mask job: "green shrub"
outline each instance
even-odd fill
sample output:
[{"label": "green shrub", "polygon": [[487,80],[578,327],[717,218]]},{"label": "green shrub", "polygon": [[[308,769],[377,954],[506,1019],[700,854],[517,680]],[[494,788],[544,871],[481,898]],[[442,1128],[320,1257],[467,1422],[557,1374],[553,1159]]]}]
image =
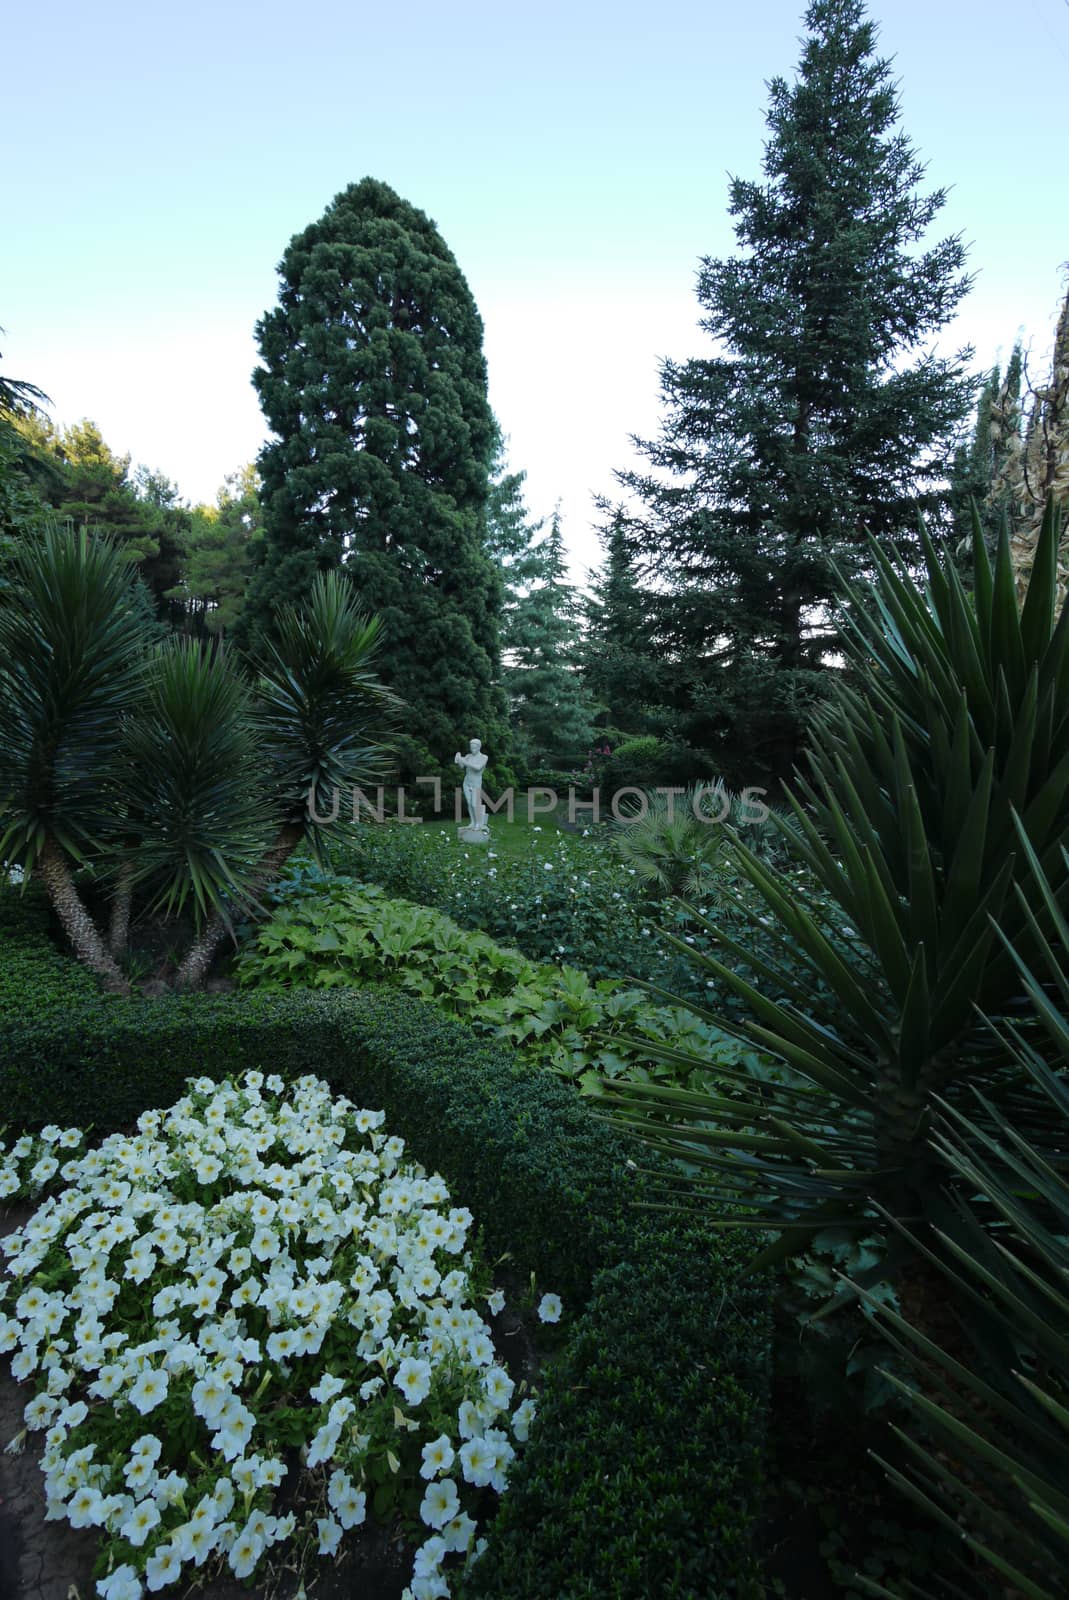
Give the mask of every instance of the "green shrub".
[{"label": "green shrub", "polygon": [[167,1104],[192,1073],[220,1077],[252,1068],[325,1076],[334,1091],[380,1108],[420,1161],[443,1172],[458,1203],[471,1206],[491,1255],[505,1253],[562,1295],[571,1330],[562,1362],[548,1370],[527,1468],[490,1534],[485,1578],[476,1571],[471,1594],[523,1594],[526,1600],[582,1600],[611,1593],[621,1600],[645,1600],[651,1593],[708,1597],[760,1593],[748,1532],[758,1508],[769,1333],[764,1288],[757,1279],[735,1283],[736,1249],[699,1225],[661,1233],[640,1205],[648,1180],[631,1169],[624,1146],[595,1120],[570,1087],[473,1038],[470,1029],[405,996],[348,991],[135,1001],[75,993],[65,1009],[40,1014],[16,1002],[0,1009],[0,1092],[9,1126],[79,1123],[103,1132],[128,1124],[148,1104]]},{"label": "green shrub", "polygon": [[[607,1596],[651,1596],[711,1600],[723,1594],[762,1595],[750,1565],[749,1530],[737,1513],[760,1497],[760,1453],[764,1419],[752,1396],[762,1382],[766,1332],[763,1309],[726,1276],[723,1243],[672,1233],[648,1235],[640,1253],[601,1274],[585,1314],[563,1354],[522,1462],[517,1464],[489,1549],[457,1591],[464,1597],[524,1596],[526,1600],[601,1600]],[[711,1339],[709,1290],[719,1283],[729,1296]],[[693,1300],[679,1295],[679,1272],[703,1288]]]},{"label": "green shrub", "polygon": [[381,886],[391,894],[445,911],[463,926],[479,930],[500,943],[520,949],[530,958],[576,965],[595,979],[610,977],[655,982],[685,994],[690,976],[688,964],[660,946],[635,874],[625,867],[595,834],[567,836],[531,828],[532,846],[526,854],[508,857],[496,851],[460,850],[451,829],[368,825],[330,841],[330,861],[339,870]]},{"label": "green shrub", "polygon": [[71,1004],[95,999],[99,988],[89,972],[63,955],[54,943],[50,932],[51,918],[47,900],[40,886],[34,882],[23,891],[6,882],[0,869],[0,1016],[24,1014],[38,1017],[64,1010]]},{"label": "green shrub", "polygon": [[[502,948],[484,934],[466,931],[441,912],[384,896],[374,885],[359,890],[347,879],[318,876],[303,876],[238,958],[237,973],[243,986],[276,989],[293,987],[338,988],[370,983],[403,990],[465,1020],[478,1033],[512,1044],[523,1063],[544,1068],[593,1088],[601,1075],[700,1087],[714,1078],[717,1065],[758,1067],[758,1055],[685,1009],[653,1005],[639,992],[608,979],[595,983],[577,969],[533,963],[517,951]],[[653,1041],[659,1050],[703,1051],[710,1066],[693,1085],[647,1053],[643,1043]]]},{"label": "green shrub", "polygon": [[651,789],[658,784],[671,784],[677,780],[672,769],[672,750],[668,743],[652,735],[642,735],[625,741],[617,746],[610,756],[599,763],[598,778],[602,789],[606,794],[625,787],[633,787],[644,790]]}]

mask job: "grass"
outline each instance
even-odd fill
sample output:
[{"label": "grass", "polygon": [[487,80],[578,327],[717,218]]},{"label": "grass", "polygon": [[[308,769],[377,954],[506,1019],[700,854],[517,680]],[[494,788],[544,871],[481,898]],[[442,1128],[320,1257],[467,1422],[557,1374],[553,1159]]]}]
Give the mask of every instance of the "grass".
[{"label": "grass", "polygon": [[[504,810],[498,815],[489,814],[490,843],[487,851],[501,857],[516,858],[532,853],[538,854],[562,835],[572,835],[574,830],[569,824],[567,797],[562,795],[553,810],[529,813],[527,791],[515,794],[511,820]],[[449,816],[440,820],[428,819],[421,826],[455,835],[457,823]],[[576,810],[576,825],[580,830],[588,824],[589,812]],[[544,797],[536,797],[535,804],[541,806],[544,802]]]}]

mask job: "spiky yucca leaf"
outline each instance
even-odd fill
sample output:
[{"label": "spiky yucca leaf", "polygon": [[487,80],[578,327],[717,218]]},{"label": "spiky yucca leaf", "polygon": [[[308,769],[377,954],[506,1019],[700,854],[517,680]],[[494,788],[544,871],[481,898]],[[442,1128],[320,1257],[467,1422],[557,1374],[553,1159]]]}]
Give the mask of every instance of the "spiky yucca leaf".
[{"label": "spiky yucca leaf", "polygon": [[115,799],[113,782],[120,741],[120,719],[136,702],[147,641],[141,613],[136,605],[130,566],[120,551],[104,539],[51,526],[19,548],[12,561],[13,591],[0,609],[0,860],[31,870],[50,836],[61,850],[78,860],[103,848],[111,836]]},{"label": "spiky yucca leaf", "polygon": [[[1057,520],[1052,506],[1020,613],[1005,539],[993,568],[975,525],[975,594],[966,593],[953,567],[924,539],[928,585],[920,589],[903,562],[873,548],[878,580],[871,595],[853,592],[847,642],[859,688],[840,691],[816,722],[810,781],[797,785],[793,848],[842,917],[831,925],[811,896],[737,842],[731,849],[753,894],[735,908],[754,925],[769,920],[779,953],[765,959],[706,923],[732,963],[678,946],[751,1005],[752,1022],[720,1024],[781,1057],[793,1074],[783,1085],[732,1078],[733,1109],[684,1105],[651,1086],[605,1083],[607,1114],[700,1169],[696,1187],[713,1190],[728,1223],[772,1228],[780,1238],[760,1260],[791,1255],[829,1223],[870,1234],[883,1211],[914,1224],[945,1215],[943,1159],[928,1141],[935,1096],[953,1101],[972,1082],[1002,1096],[1007,1066],[975,1010],[1010,1016],[1023,1004],[1022,981],[1010,951],[992,929],[998,916],[1010,945],[1027,955],[1040,931],[1012,889],[1022,871],[1014,826],[1016,812],[1058,894],[1068,879],[1059,849],[1069,827],[1069,610],[1055,620]],[[736,970],[742,961],[757,974],[750,984]],[[775,1003],[760,992],[772,986],[787,999]]]},{"label": "spiky yucca leaf", "polygon": [[256,870],[275,828],[270,791],[273,773],[260,752],[247,683],[220,652],[212,653],[193,641],[176,641],[159,649],[146,668],[143,701],[124,729],[125,831],[132,848],[133,883],[140,886],[148,909],[173,916],[192,906],[198,925],[215,913],[228,918],[228,907],[247,908],[251,901]]},{"label": "spiky yucca leaf", "polygon": [[273,791],[279,816],[315,837],[318,831],[315,817],[331,817],[338,797],[343,818],[353,789],[379,780],[389,765],[385,736],[399,716],[400,702],[376,677],[372,664],[381,630],[379,620],[362,615],[351,585],[341,573],[319,574],[303,609],[285,608],[278,617],[274,639],[264,646],[258,692],[262,748],[273,769]]},{"label": "spiky yucca leaf", "polygon": [[994,1025],[994,1031],[1026,1075],[1036,1112],[1049,1126],[1042,1148],[1000,1107],[977,1094],[977,1116],[941,1101],[931,1141],[947,1171],[958,1180],[948,1225],[929,1241],[907,1236],[944,1273],[966,1312],[963,1324],[977,1346],[974,1360],[951,1355],[892,1309],[873,1301],[873,1315],[918,1376],[892,1380],[909,1396],[925,1427],[914,1435],[898,1430],[912,1460],[905,1472],[886,1467],[896,1485],[947,1525],[963,1530],[970,1549],[1029,1600],[1056,1600],[1069,1567],[1069,966],[1069,926],[1022,827],[1019,842],[1035,876],[1032,896],[1017,890],[1030,917],[1040,901],[1050,912],[1052,933],[1034,970],[1008,946],[1034,1002],[1042,1032],[1025,1036],[1020,1029]]}]

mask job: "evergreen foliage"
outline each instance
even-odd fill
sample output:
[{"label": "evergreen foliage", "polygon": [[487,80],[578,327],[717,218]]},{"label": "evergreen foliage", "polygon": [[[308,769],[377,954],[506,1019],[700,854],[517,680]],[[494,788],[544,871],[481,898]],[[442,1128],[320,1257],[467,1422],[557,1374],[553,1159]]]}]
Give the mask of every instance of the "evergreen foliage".
[{"label": "evergreen foliage", "polygon": [[951,478],[951,488],[956,532],[966,546],[972,545],[971,507],[977,506],[988,550],[995,552],[1003,520],[1013,512],[1013,483],[1019,473],[1018,460],[1022,449],[1021,404],[1023,357],[1020,344],[1015,345],[1004,375],[996,365],[985,380],[978,399],[971,439],[956,452]]},{"label": "evergreen foliage", "polygon": [[530,548],[523,563],[531,578],[528,589],[514,599],[508,613],[504,641],[507,659],[502,679],[509,697],[518,752],[530,767],[571,768],[585,755],[592,737],[592,708],[578,670],[580,603],[569,580],[559,510],[554,512],[548,534],[538,545]]},{"label": "evergreen foliage", "polygon": [[821,692],[820,671],[834,642],[826,619],[835,584],[831,562],[856,574],[866,561],[864,535],[910,541],[919,509],[939,513],[952,437],[970,405],[975,382],[964,373],[965,354],[940,359],[925,346],[951,318],[968,285],[960,236],[913,253],[943,204],[945,191],[918,192],[925,169],[898,125],[899,103],[889,63],[875,55],[876,31],[859,0],[811,0],[798,81],[771,81],[763,184],[733,179],[729,199],[741,254],[702,262],[698,287],[704,330],[719,346],[717,354],[662,366],[665,419],[659,440],[640,442],[652,471],[619,476],[643,504],[631,527],[631,547],[670,592],[667,642],[678,661],[699,663],[698,680],[688,691],[692,740],[710,747],[736,746],[781,776],[791,771],[809,706]]},{"label": "evergreen foliage", "polygon": [[671,696],[671,678],[657,657],[653,637],[653,616],[659,608],[657,597],[641,587],[636,571],[637,559],[629,543],[626,512],[617,506],[597,533],[604,553],[601,569],[590,574],[583,651],[584,678],[610,727],[638,731],[662,726],[666,717],[653,708],[664,706]]},{"label": "evergreen foliage", "polygon": [[384,184],[367,178],[339,193],[320,219],[292,238],[281,263],[279,303],[257,325],[262,361],[253,380],[274,436],[260,455],[266,534],[239,638],[270,634],[279,605],[306,596],[317,572],[344,566],[364,608],[382,617],[382,674],[408,703],[406,732],[433,752],[450,751],[474,735],[499,757],[505,744],[504,700],[494,683],[499,664],[500,577],[486,550],[486,505],[495,427],[487,399],[481,320],[460,268],[433,223]]},{"label": "evergreen foliage", "polygon": [[193,508],[182,578],[168,596],[182,604],[188,628],[222,636],[233,630],[242,613],[263,522],[259,493],[259,474],[251,463],[226,478],[213,506],[201,505]]},{"label": "evergreen foliage", "polygon": [[130,455],[118,456],[109,448],[98,426],[87,419],[60,429],[40,413],[21,417],[16,425],[25,445],[25,471],[40,497],[59,521],[104,537],[120,547],[149,590],[157,618],[177,627],[181,621],[181,610],[167,596],[178,582],[190,525],[190,511],[180,502],[178,488],[162,474],[139,466],[132,475]]}]

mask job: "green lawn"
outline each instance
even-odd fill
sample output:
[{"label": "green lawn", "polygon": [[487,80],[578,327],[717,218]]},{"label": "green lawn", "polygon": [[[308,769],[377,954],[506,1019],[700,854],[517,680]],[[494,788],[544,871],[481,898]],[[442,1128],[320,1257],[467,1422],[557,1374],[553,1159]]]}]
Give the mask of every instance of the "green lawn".
[{"label": "green lawn", "polygon": [[[501,856],[516,857],[536,852],[564,834],[573,834],[574,830],[568,826],[568,797],[562,794],[555,809],[550,812],[538,811],[529,818],[526,791],[515,796],[511,821],[505,811],[488,817],[491,838],[488,849]],[[451,816],[448,820],[426,822],[423,826],[455,833],[457,825]],[[580,831],[589,824],[590,812],[576,809],[576,825]],[[536,796],[536,805],[545,804],[544,797]]]}]

